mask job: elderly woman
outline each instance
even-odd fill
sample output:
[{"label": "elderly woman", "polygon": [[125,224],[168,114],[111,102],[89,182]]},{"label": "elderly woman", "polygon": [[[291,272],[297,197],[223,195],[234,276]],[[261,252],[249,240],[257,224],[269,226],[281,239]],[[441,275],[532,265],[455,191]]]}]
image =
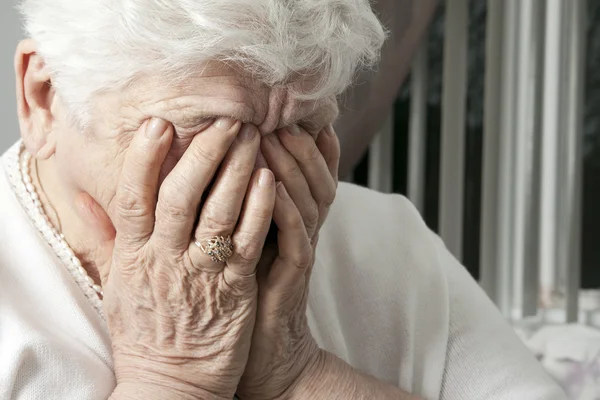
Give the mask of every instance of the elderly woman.
[{"label": "elderly woman", "polygon": [[76,0],[24,0],[21,7],[31,39],[21,42],[16,53],[17,96],[22,139],[2,159],[4,172],[0,176],[0,398],[5,399],[243,399],[565,399],[559,388],[548,378],[474,282],[424,224],[413,207],[401,196],[386,196],[348,185],[338,185],[339,144],[332,126],[338,112],[336,97],[349,85],[358,67],[376,62],[385,32],[366,0]]}]

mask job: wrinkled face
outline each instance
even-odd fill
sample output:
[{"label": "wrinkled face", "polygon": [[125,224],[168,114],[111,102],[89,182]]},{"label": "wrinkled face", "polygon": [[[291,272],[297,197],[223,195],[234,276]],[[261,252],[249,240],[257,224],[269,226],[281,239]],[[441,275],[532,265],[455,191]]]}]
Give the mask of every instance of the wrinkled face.
[{"label": "wrinkled face", "polygon": [[196,75],[176,86],[168,86],[159,76],[150,76],[139,79],[125,90],[100,94],[95,100],[95,107],[88,132],[78,132],[59,105],[56,137],[55,162],[59,173],[67,188],[75,193],[83,190],[89,193],[104,207],[108,206],[116,191],[117,182],[128,147],[134,134],[146,120],[152,117],[162,118],[172,123],[175,129],[175,136],[170,153],[162,172],[170,170],[189,146],[193,137],[201,134],[212,122],[214,117],[227,116],[255,124],[263,135],[296,123],[315,135],[325,127],[332,124],[338,113],[336,99],[325,99],[301,102],[292,99],[289,93],[283,90],[270,88],[249,78],[242,73],[221,64],[213,64],[204,68]]}]

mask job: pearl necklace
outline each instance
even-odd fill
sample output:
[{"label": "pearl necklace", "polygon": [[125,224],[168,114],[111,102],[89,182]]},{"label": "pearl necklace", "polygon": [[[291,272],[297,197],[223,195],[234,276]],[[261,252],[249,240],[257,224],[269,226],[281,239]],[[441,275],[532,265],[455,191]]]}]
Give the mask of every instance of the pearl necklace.
[{"label": "pearl necklace", "polygon": [[[22,153],[20,171],[25,188],[33,204],[37,209],[38,213],[42,216],[43,222],[41,226],[36,226],[40,232],[46,236],[50,234],[57,246],[67,257],[72,267],[69,269],[76,271],[82,281],[86,282],[89,287],[99,296],[103,296],[103,292],[102,287],[97,284],[89,275],[71,248],[66,241],[63,234],[56,230],[52,224],[44,211],[38,194],[35,189],[29,172],[31,160],[31,156],[28,152],[24,151]],[[51,243],[49,243],[54,248]]]}]

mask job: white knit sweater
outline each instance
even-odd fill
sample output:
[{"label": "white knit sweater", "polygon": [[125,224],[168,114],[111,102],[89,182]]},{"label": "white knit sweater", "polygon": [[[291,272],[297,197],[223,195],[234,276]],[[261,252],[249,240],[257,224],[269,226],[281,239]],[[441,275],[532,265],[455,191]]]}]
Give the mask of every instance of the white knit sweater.
[{"label": "white knit sweater", "polygon": [[[323,229],[312,281],[308,315],[313,334],[320,345],[365,372],[428,399],[562,400],[566,397],[519,340],[476,283],[429,230],[411,204],[401,196],[380,194],[351,185],[341,184],[336,202]],[[23,199],[15,147],[3,157],[4,171],[0,171],[0,399],[88,400],[108,398],[114,387],[110,340],[104,320],[93,296],[65,264],[63,250],[55,243],[49,244],[40,232],[37,211]]]}]

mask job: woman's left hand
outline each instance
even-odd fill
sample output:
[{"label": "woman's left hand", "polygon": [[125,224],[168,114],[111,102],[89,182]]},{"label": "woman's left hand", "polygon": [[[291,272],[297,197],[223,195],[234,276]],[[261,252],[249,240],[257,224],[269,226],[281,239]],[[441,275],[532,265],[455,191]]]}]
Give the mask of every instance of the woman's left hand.
[{"label": "woman's left hand", "polygon": [[284,398],[314,365],[319,362],[320,351],[309,329],[306,315],[309,284],[319,232],[334,199],[337,187],[340,152],[339,142],[332,127],[328,127],[319,134],[316,140],[306,130],[291,128],[263,137],[262,151],[268,165],[278,181],[274,218],[278,235],[275,261],[259,270],[259,298],[258,311],[248,363],[238,389],[238,395],[245,400],[267,400]]}]

